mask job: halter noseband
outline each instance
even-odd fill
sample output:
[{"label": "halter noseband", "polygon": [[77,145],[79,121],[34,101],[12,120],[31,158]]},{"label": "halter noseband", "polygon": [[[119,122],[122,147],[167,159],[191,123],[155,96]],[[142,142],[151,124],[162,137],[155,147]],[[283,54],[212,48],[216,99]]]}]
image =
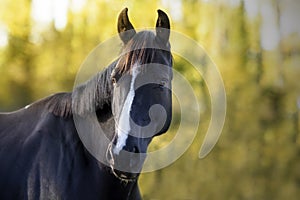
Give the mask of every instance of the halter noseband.
[{"label": "halter noseband", "polygon": [[129,182],[136,182],[138,176],[137,176],[133,178],[131,178],[124,174],[119,175],[115,172],[114,165],[115,161],[114,161],[112,149],[113,143],[114,140],[113,140],[109,143],[108,148],[106,154],[106,158],[109,164],[110,170],[111,173],[117,178],[123,182],[125,182],[127,184]]}]

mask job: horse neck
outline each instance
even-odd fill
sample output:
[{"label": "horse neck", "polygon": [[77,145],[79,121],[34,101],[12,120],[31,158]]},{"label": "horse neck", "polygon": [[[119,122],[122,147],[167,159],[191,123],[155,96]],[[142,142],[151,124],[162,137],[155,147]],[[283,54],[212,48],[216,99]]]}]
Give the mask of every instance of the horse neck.
[{"label": "horse neck", "polygon": [[104,70],[96,75],[91,79],[85,83],[76,87],[72,94],[72,106],[74,114],[82,115],[104,109],[106,109],[108,104],[110,108],[112,97],[112,84],[110,80],[110,76],[113,70],[116,65],[116,62],[114,62]]}]

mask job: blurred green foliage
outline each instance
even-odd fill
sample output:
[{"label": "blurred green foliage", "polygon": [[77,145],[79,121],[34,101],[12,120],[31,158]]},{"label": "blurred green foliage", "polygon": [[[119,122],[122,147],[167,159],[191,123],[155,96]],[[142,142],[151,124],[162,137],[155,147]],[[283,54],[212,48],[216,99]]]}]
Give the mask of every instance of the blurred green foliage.
[{"label": "blurred green foliage", "polygon": [[[188,77],[203,105],[198,136],[185,154],[168,168],[141,175],[140,183],[144,199],[237,199],[297,199],[300,195],[300,137],[299,133],[300,123],[300,86],[298,82],[300,75],[300,41],[299,34],[291,34],[287,37],[282,37],[278,47],[272,50],[264,50],[261,45],[261,15],[251,19],[246,16],[243,0],[234,6],[228,4],[229,1],[200,1],[195,0],[181,1],[136,0],[130,1],[104,1],[88,0],[79,11],[68,10],[67,15],[68,20],[66,26],[61,29],[56,28],[54,22],[40,25],[31,18],[31,0],[21,0],[17,1],[1,0],[0,13],[0,34],[6,32],[8,44],[0,46],[0,111],[14,110],[52,93],[72,90],[75,75],[84,59],[95,46],[116,33],[116,18],[122,8],[129,7],[129,15],[136,28],[153,27],[156,19],[156,8],[162,8],[171,15],[173,30],[180,31],[202,44],[218,66],[224,80],[227,97],[227,113],[226,122],[220,139],[213,151],[203,160],[198,160],[198,153],[210,120],[210,98],[204,81],[194,73],[189,63],[175,55],[175,69]],[[174,136],[179,119],[176,111],[171,132],[157,139],[151,145],[150,150],[156,149],[167,144]],[[280,18],[280,7],[277,1],[272,1],[278,16]],[[173,5],[174,1],[180,4],[179,9]]]}]

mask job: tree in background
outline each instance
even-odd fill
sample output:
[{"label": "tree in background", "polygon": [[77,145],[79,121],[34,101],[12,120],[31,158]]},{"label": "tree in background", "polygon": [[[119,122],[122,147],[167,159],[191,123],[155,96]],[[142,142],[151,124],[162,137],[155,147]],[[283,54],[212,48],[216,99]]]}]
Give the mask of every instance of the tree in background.
[{"label": "tree in background", "polygon": [[[32,24],[30,15],[31,9],[31,0],[23,0],[16,4],[15,2],[5,1],[1,11],[1,19],[5,20],[1,23],[5,22],[5,25],[9,31],[8,40],[8,44],[2,53],[3,55],[0,71],[1,69],[1,88],[0,92],[1,98],[1,107],[3,105],[9,107],[14,104],[20,105],[32,102],[33,92],[30,86],[33,81],[33,72],[35,65],[35,47],[30,43],[31,28]],[[18,15],[12,12],[13,10],[18,12]],[[9,103],[14,100],[13,104]]]}]

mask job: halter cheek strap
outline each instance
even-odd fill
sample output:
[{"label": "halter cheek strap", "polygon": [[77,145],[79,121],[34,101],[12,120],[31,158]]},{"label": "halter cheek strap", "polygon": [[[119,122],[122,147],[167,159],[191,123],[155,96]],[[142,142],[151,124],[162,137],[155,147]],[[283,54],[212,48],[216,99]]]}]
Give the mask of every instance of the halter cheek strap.
[{"label": "halter cheek strap", "polygon": [[115,162],[114,164],[113,152],[112,148],[113,146],[113,142],[111,142],[108,147],[106,154],[106,158],[109,163],[110,167],[110,168],[109,172],[113,174],[114,176],[126,184],[129,182],[133,182],[137,181],[138,176],[134,178],[130,178],[128,177],[124,174],[118,175],[115,171],[114,166]]}]

